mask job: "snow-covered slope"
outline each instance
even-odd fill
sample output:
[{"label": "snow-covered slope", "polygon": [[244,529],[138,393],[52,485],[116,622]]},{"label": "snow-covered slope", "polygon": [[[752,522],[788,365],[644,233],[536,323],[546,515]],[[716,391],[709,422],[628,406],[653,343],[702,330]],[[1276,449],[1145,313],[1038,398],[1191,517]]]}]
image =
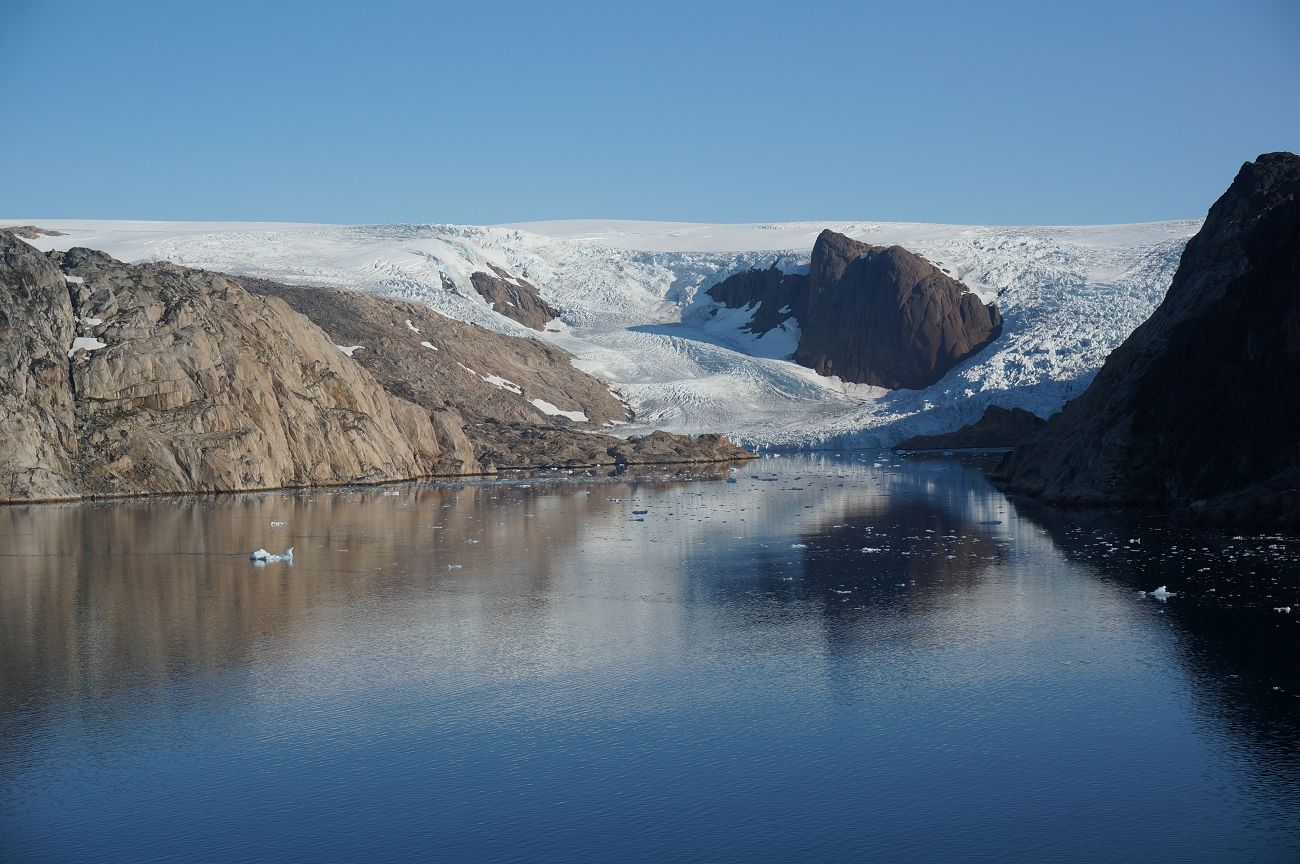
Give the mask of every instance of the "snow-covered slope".
[{"label": "snow-covered slope", "polygon": [[[575,355],[578,367],[604,377],[639,415],[620,434],[659,428],[682,432],[719,431],[755,446],[890,444],[907,435],[945,431],[976,419],[988,404],[1026,408],[1046,417],[1086,386],[1108,353],[1146,318],[1165,293],[1186,240],[1199,228],[1199,221],[1091,227],[991,227],[837,221],[736,225],[602,221],[548,222],[501,226],[399,225],[345,226],[271,223],[180,223],[10,219],[0,225],[32,223],[67,234],[32,241],[43,249],[92,246],[129,261],[155,259],[296,283],[337,286],[403,297],[427,304],[444,314],[505,332],[550,339]],[[799,339],[793,326],[757,339],[741,330],[749,316],[715,308],[703,290],[736,271],[777,261],[785,271],[807,266],[814,238],[824,227],[873,244],[898,244],[924,256],[1000,306],[1006,323],[999,340],[926,390],[889,392],[821,377],[785,359]],[[495,312],[471,287],[469,275],[490,263],[530,280],[562,316],[540,335]]]}]

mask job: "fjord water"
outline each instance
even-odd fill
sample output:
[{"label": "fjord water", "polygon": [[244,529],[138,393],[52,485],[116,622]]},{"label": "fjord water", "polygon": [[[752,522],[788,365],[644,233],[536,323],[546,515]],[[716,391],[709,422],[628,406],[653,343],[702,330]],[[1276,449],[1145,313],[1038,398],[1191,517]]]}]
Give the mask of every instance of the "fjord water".
[{"label": "fjord water", "polygon": [[[725,475],[575,481],[555,475],[518,481],[12,507],[0,511],[0,860],[97,861],[1290,861],[1300,860],[1300,615],[1272,611],[1297,592],[1300,547],[1284,538],[1246,539],[1197,534],[1156,521],[1027,511],[1006,500],[970,465],[847,454],[766,459]],[[248,553],[295,546],[294,564],[252,565]],[[1165,604],[1133,592],[1161,584],[1178,593]]]}]

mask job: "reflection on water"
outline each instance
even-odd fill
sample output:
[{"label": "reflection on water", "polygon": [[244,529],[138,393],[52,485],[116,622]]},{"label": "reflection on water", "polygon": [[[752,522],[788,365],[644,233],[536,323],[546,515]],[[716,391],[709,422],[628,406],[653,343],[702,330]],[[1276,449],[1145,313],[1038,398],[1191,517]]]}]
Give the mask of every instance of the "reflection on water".
[{"label": "reflection on water", "polygon": [[[1014,507],[969,466],[853,455],[762,460],[721,479],[625,478],[575,484],[549,475],[516,481],[0,508],[0,858],[7,860],[426,860],[845,860],[1295,860],[1300,850],[1300,683],[1297,615],[1271,611],[1297,592],[1300,550],[1293,542],[1206,537],[1127,517],[1083,517]],[[251,566],[249,551],[293,546],[294,565]],[[1132,594],[1161,582],[1182,593],[1165,605]]]}]

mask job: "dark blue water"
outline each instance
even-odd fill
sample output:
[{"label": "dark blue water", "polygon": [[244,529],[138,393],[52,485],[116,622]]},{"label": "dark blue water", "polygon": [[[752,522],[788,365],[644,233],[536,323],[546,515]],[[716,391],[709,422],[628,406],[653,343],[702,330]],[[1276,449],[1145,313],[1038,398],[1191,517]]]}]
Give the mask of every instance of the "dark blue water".
[{"label": "dark blue water", "polygon": [[[764,460],[720,478],[427,486],[0,509],[0,858],[6,862],[159,861],[1260,861],[1300,861],[1300,543],[1199,535],[1149,520],[1065,516],[1011,505],[970,466],[847,455]],[[294,545],[294,565],[252,566],[249,551]],[[1133,594],[1161,583],[1178,594],[1165,603]]]}]

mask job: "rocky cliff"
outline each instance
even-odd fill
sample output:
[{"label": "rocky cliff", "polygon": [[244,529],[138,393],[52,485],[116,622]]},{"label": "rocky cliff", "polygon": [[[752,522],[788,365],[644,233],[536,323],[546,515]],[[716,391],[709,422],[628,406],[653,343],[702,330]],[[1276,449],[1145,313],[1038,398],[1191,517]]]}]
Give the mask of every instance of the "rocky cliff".
[{"label": "rocky cliff", "polygon": [[[432,475],[473,474],[504,465],[620,464],[627,442],[574,429],[626,419],[626,409],[601,383],[572,368],[565,354],[549,346],[490,333],[407,304],[322,290],[329,302],[311,303],[312,289],[280,288],[342,336],[367,339],[345,344],[268,290],[250,291],[234,277],[162,263],[129,266],[88,248],[44,255],[10,233],[0,231],[0,355],[10,373],[0,381],[0,502],[173,492],[200,492],[399,480]],[[728,442],[674,437],[683,461],[710,461],[748,455]],[[534,432],[542,444],[513,450],[526,431]],[[491,363],[493,372],[471,369],[470,359]],[[563,441],[568,463],[555,460],[557,443]]]},{"label": "rocky cliff", "polygon": [[0,231],[0,326],[0,454],[0,501],[40,498],[69,498],[78,495],[76,421],[70,381],[69,351],[77,332],[68,288],[63,273],[44,256],[9,233]]},{"label": "rocky cliff", "polygon": [[[438,472],[443,448],[428,413],[383,391],[365,370],[347,360],[320,330],[279,300],[251,296],[233,279],[162,263],[132,267],[85,248],[44,256],[9,233],[0,233],[4,261],[5,345],[10,368],[31,370],[7,394],[0,449],[6,461],[0,481],[7,500],[170,492],[195,492],[402,479]],[[22,420],[35,413],[49,417],[39,430]],[[32,431],[45,433],[33,451]]]},{"label": "rocky cliff", "polygon": [[758,303],[748,328],[760,334],[792,317],[800,324],[800,340],[792,359],[825,375],[836,375],[845,380],[890,388],[921,389],[939,380],[950,368],[983,348],[1001,333],[1002,319],[995,305],[986,305],[965,286],[920,257],[898,246],[878,248],[826,229],[815,241],[809,274],[784,274],[774,268],[739,273],[711,288],[708,294],[731,309]]},{"label": "rocky cliff", "polygon": [[1234,522],[1300,524],[1300,387],[1300,156],[1273,152],[1243,166],[1229,189],[1211,208],[1201,231],[1188,243],[1167,295],[1153,314],[1108,359],[1088,389],[1053,418],[1042,433],[1009,456],[998,473],[1010,488],[1056,503],[1095,505],[1146,505],[1168,508],[1190,507],[1207,515]]}]

